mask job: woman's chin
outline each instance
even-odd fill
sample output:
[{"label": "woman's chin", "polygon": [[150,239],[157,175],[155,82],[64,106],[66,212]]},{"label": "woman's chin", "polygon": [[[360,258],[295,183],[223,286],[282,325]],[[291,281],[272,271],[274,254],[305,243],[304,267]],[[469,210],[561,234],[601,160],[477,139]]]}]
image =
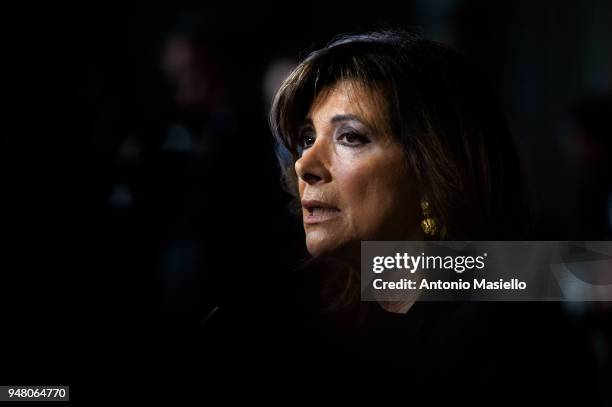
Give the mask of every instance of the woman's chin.
[{"label": "woman's chin", "polygon": [[306,247],[311,256],[316,257],[326,257],[333,254],[334,250],[333,245],[328,243],[313,239],[309,239],[307,236],[306,243]]},{"label": "woman's chin", "polygon": [[359,259],[360,253],[359,249],[360,247],[360,242],[338,242],[338,240],[322,238],[319,236],[311,236],[309,233],[306,237],[306,246],[309,253],[314,257],[322,257],[348,261],[352,262]]}]

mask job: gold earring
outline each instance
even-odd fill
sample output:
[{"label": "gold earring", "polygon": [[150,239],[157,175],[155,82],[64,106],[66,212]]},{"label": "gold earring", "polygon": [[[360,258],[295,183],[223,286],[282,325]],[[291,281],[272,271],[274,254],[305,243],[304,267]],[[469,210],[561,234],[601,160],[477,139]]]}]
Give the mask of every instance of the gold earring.
[{"label": "gold earring", "polygon": [[434,218],[432,218],[430,205],[428,201],[421,201],[421,206],[423,213],[424,218],[421,222],[421,226],[424,233],[429,236],[436,236],[438,233],[438,226]]}]

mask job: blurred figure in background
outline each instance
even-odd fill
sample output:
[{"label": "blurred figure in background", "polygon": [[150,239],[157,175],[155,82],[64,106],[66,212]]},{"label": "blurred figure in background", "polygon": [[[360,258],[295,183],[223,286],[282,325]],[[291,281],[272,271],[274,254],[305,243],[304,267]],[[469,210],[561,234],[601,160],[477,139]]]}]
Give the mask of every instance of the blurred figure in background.
[{"label": "blurred figure in background", "polygon": [[235,136],[234,119],[226,94],[220,59],[214,41],[206,32],[207,27],[193,17],[181,22],[177,28],[167,36],[162,48],[161,67],[170,90],[169,96],[170,102],[163,135],[148,165],[150,183],[144,184],[152,216],[161,217],[163,224],[157,241],[160,245],[158,264],[164,311],[173,319],[187,317],[193,321],[212,304],[213,269],[206,267],[212,221],[207,222],[205,217],[214,212],[211,204],[217,192],[216,184],[210,182],[214,177],[219,163],[215,160],[224,139]]},{"label": "blurred figure in background", "polygon": [[147,67],[148,71],[158,73],[148,84],[152,88],[147,101],[139,95],[135,110],[125,114],[122,127],[115,126],[114,132],[122,132],[122,139],[117,143],[113,182],[108,197],[111,219],[117,238],[113,239],[114,266],[119,266],[127,287],[124,300],[147,313],[154,324],[161,315],[165,323],[181,326],[194,325],[215,303],[215,272],[210,265],[210,242],[215,240],[215,229],[218,225],[209,215],[223,210],[218,203],[223,173],[218,172],[223,144],[236,136],[235,118],[227,95],[221,58],[214,32],[198,14],[182,16],[160,42],[155,67]]},{"label": "blurred figure in background", "polygon": [[[143,117],[130,117],[125,135],[117,148],[117,175],[108,200],[122,236],[115,244],[116,262],[123,264],[124,275],[140,293],[126,293],[126,301],[138,301],[145,297],[144,311],[152,312],[154,324],[159,311],[165,325],[192,327],[219,304],[241,295],[256,295],[258,287],[267,287],[276,280],[277,264],[284,264],[302,249],[299,225],[291,220],[286,210],[287,199],[278,183],[280,176],[268,132],[265,114],[269,106],[261,106],[250,93],[254,89],[263,100],[275,85],[264,80],[261,87],[253,86],[254,80],[262,80],[260,71],[250,69],[224,40],[222,32],[200,13],[184,15],[162,40],[157,60],[158,84],[161,91],[142,103],[145,107]],[[248,261],[243,267],[231,267],[227,259],[235,259],[238,249]],[[257,275],[250,269],[263,266],[269,271],[266,275]],[[245,236],[245,231],[256,231],[262,235]],[[233,284],[245,280],[249,284]]]}]

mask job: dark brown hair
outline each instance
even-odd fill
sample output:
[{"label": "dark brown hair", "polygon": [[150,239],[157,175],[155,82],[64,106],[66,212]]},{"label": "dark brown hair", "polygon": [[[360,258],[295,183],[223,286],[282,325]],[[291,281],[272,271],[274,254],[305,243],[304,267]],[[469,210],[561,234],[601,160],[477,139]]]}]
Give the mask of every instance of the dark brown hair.
[{"label": "dark brown hair", "polygon": [[347,80],[381,93],[387,104],[389,127],[404,147],[412,176],[416,179],[423,198],[429,201],[435,218],[446,230],[446,238],[453,240],[494,240],[525,239],[527,216],[518,161],[512,138],[494,94],[481,74],[457,52],[448,46],[419,38],[405,32],[385,31],[339,37],[323,48],[310,53],[294,70],[284,82],[276,95],[270,114],[271,129],[278,142],[291,154],[292,162],[283,164],[286,184],[290,191],[296,193],[296,175],[292,165],[300,156],[299,130],[317,94],[335,84]]}]

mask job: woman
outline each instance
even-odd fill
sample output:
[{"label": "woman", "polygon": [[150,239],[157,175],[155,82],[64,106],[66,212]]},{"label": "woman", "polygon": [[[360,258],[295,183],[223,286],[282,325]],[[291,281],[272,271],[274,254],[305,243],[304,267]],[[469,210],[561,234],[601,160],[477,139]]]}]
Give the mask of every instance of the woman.
[{"label": "woman", "polygon": [[[361,240],[523,240],[528,230],[518,162],[513,142],[492,91],[477,70],[452,48],[401,32],[376,32],[342,37],[307,56],[286,79],[278,91],[270,115],[272,133],[292,157],[292,162],[282,162],[286,186],[296,199],[296,208],[301,211],[307,248],[312,257],[305,268],[319,279],[325,313],[319,320],[323,340],[313,353],[332,367],[372,361],[386,372],[393,366],[419,373],[421,385],[444,382],[445,388],[460,391],[462,387],[475,384],[485,385],[478,394],[484,398],[502,391],[507,379],[519,385],[518,397],[538,388],[539,380],[510,378],[512,367],[519,369],[536,359],[553,367],[555,354],[546,343],[555,334],[549,317],[557,314],[525,305],[450,303],[385,303],[368,307],[359,301],[358,276]],[[547,336],[538,331],[543,317],[548,319]],[[469,401],[475,394],[461,393]]]},{"label": "woman", "polygon": [[[336,269],[340,263],[353,270],[359,270],[360,242],[367,240],[414,240],[437,239],[460,240],[517,240],[525,237],[527,220],[517,160],[511,137],[493,94],[477,70],[450,47],[400,32],[377,32],[369,34],[341,37],[324,48],[311,53],[287,78],[277,93],[270,116],[272,130],[276,138],[291,154],[293,162],[283,164],[286,183],[301,208],[308,252],[319,262],[334,260]],[[347,271],[340,279],[356,282]],[[345,291],[354,300],[355,290]],[[408,310],[405,303],[399,310]]]}]

